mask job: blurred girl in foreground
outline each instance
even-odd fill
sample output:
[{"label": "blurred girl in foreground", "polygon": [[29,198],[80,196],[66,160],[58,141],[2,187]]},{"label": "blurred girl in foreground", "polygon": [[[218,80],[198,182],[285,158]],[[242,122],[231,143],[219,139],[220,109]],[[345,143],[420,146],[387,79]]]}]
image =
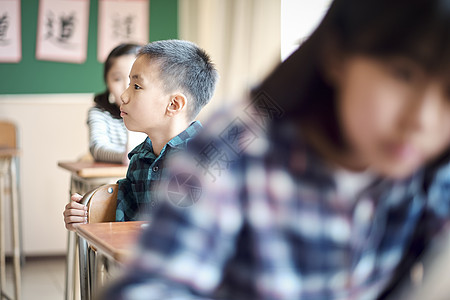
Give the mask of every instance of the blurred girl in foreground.
[{"label": "blurred girl in foreground", "polygon": [[[422,251],[450,226],[450,167],[449,163],[450,127],[450,0],[336,0],[315,32],[255,90],[251,103],[238,118],[231,118],[221,126],[205,125],[213,131],[197,140],[197,148],[184,164],[178,163],[171,168],[177,182],[177,203],[171,193],[174,189],[173,180],[161,188],[161,204],[140,241],[138,252],[123,278],[109,289],[104,299],[280,299],[357,299],[402,298],[392,293],[400,279],[408,278],[410,269]],[[180,188],[193,203],[189,208],[179,208]],[[185,166],[194,161],[192,169]],[[261,124],[263,131],[255,130]],[[188,179],[180,182],[181,175]]]}]

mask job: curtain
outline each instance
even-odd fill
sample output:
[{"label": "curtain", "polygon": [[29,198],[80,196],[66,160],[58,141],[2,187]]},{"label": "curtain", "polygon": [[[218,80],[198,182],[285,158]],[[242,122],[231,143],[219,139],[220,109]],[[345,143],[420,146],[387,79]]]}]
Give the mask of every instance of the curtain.
[{"label": "curtain", "polygon": [[281,0],[179,0],[179,33],[180,39],[191,40],[209,53],[219,72],[220,77],[215,94],[210,104],[208,104],[199,116],[199,120],[204,120],[214,112],[242,100],[251,88],[261,80],[281,61],[280,46]]}]

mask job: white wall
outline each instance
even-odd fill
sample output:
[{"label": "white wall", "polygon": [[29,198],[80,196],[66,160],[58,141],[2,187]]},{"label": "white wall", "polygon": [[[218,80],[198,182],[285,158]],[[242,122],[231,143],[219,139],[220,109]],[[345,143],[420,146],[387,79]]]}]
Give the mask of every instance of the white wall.
[{"label": "white wall", "polygon": [[[0,119],[5,119],[15,122],[19,130],[19,144],[21,149],[20,166],[21,186],[20,186],[23,241],[23,247],[25,255],[53,255],[64,254],[66,250],[67,232],[64,226],[62,212],[69,198],[69,189],[70,173],[56,166],[59,160],[74,160],[88,151],[88,131],[86,123],[87,111],[92,104],[93,94],[52,94],[50,95],[0,95]],[[9,242],[10,235],[5,235]]]},{"label": "white wall", "polygon": [[284,61],[291,53],[295,51],[298,47],[315,29],[317,27],[327,11],[332,0],[329,0],[281,0],[281,57]]}]

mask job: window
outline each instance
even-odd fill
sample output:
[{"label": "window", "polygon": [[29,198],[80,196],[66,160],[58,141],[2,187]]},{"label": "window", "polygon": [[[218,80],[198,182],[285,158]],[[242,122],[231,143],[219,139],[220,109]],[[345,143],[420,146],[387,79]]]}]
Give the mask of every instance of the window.
[{"label": "window", "polygon": [[281,59],[284,60],[293,52],[297,49],[300,44],[309,36],[318,25],[325,14],[332,0],[281,0]]}]

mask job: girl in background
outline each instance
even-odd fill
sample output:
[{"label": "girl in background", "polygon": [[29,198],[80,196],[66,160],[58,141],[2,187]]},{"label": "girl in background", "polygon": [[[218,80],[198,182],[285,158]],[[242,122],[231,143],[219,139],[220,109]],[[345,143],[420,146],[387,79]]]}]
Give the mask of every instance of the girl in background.
[{"label": "girl in background", "polygon": [[128,163],[128,159],[126,156],[129,150],[127,146],[130,133],[126,128],[120,114],[121,95],[128,86],[129,80],[129,73],[140,46],[135,44],[120,44],[111,51],[104,64],[104,80],[107,88],[106,91],[95,96],[94,100],[95,106],[89,109],[87,123],[89,127],[89,146],[90,152],[95,161],[118,163]]}]

